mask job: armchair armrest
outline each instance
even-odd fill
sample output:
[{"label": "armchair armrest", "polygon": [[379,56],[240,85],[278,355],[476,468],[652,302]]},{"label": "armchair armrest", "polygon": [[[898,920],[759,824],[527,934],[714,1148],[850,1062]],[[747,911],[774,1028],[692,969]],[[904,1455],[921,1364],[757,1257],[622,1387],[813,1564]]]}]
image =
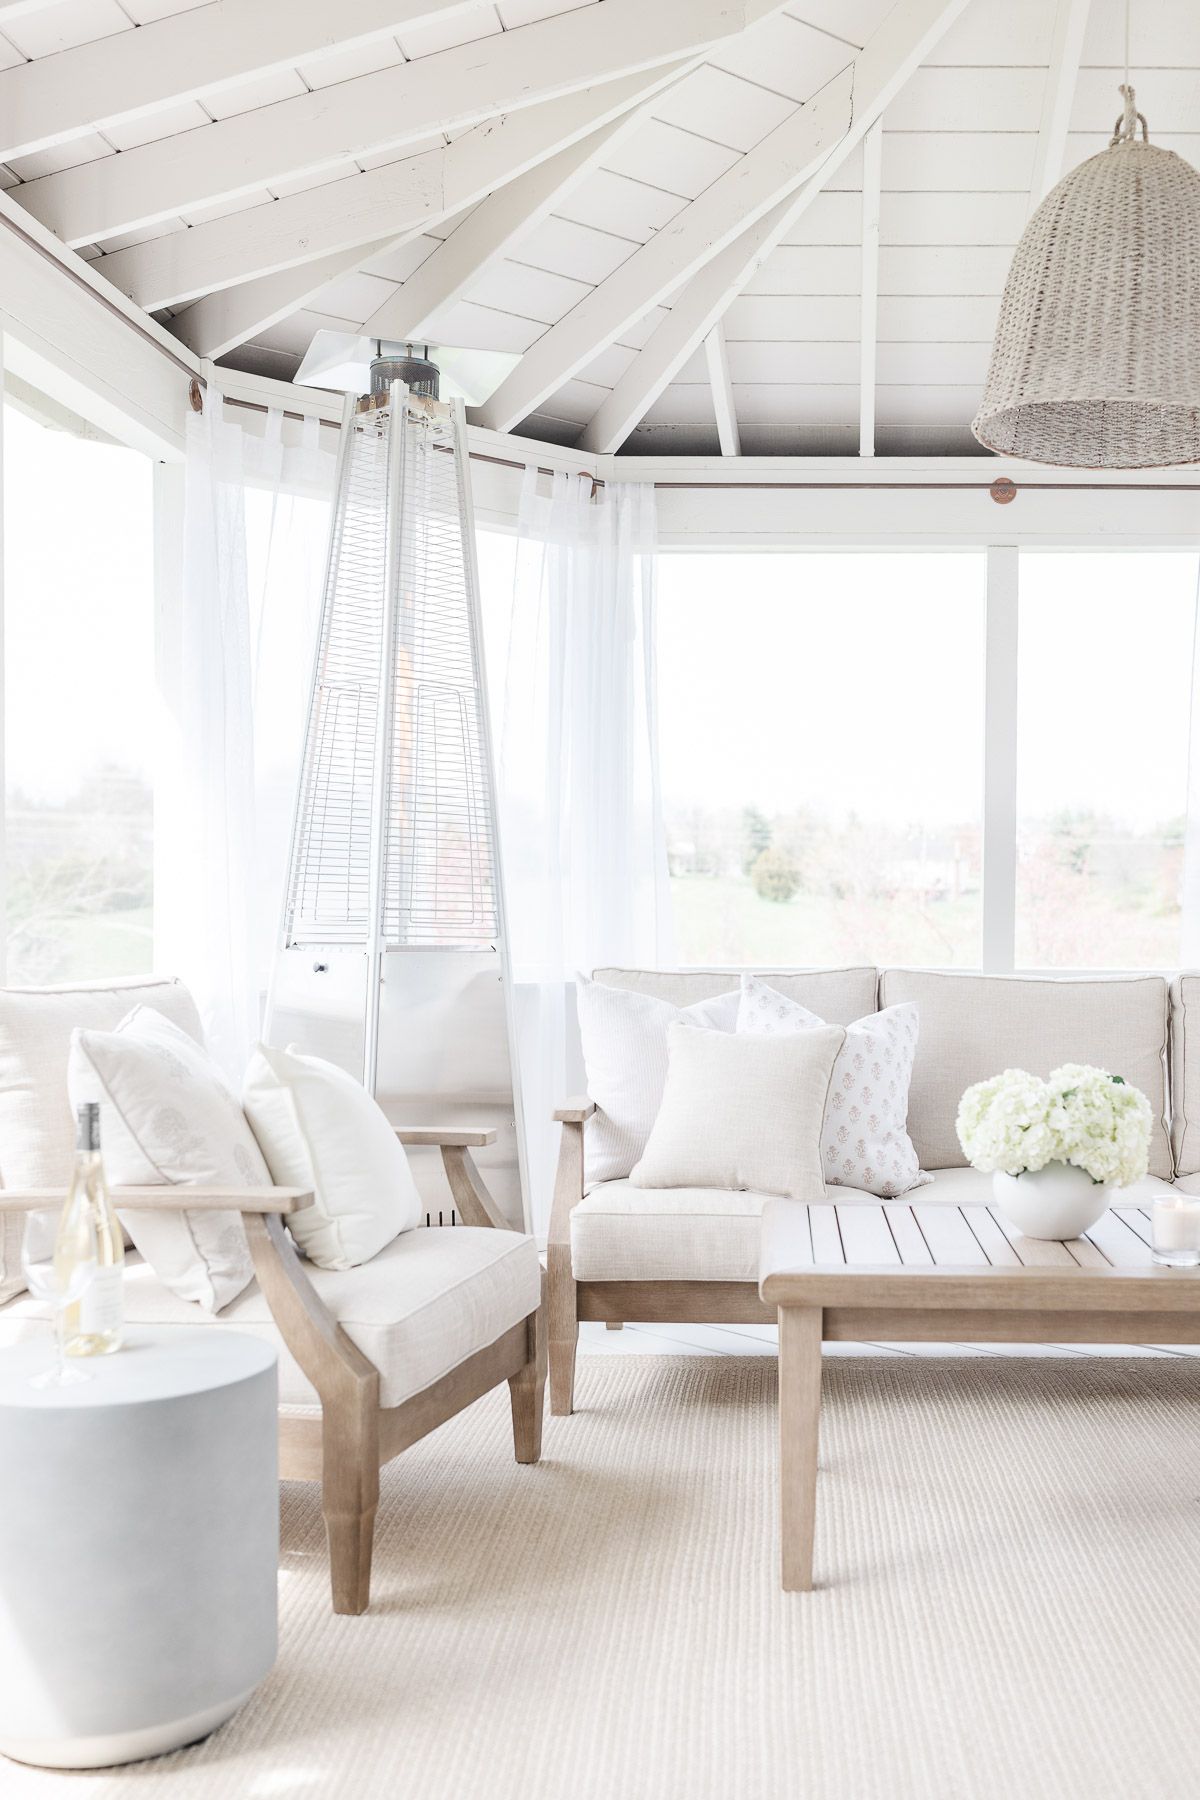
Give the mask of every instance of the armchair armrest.
[{"label": "armchair armrest", "polygon": [[470,1153],[471,1149],[489,1146],[498,1140],[497,1128],[468,1128],[429,1126],[401,1126],[394,1129],[401,1145],[438,1147],[456,1208],[464,1224],[475,1227],[510,1228],[482,1180]]},{"label": "armchair armrest", "polygon": [[430,1126],[402,1126],[394,1128],[401,1145],[470,1148],[488,1146],[496,1141],[499,1132],[494,1128],[465,1128]]},{"label": "armchair armrest", "polygon": [[587,1095],[570,1097],[554,1114],[554,1121],[562,1123],[581,1124],[596,1112],[596,1105]]},{"label": "armchair armrest", "polygon": [[[113,1187],[109,1195],[118,1209],[151,1210],[235,1210],[245,1214],[288,1214],[312,1204],[313,1192],[297,1188],[269,1187],[255,1189],[194,1187],[181,1184],[144,1187]],[[47,1210],[61,1206],[66,1196],[66,1188],[29,1190],[0,1190],[0,1212]]]}]

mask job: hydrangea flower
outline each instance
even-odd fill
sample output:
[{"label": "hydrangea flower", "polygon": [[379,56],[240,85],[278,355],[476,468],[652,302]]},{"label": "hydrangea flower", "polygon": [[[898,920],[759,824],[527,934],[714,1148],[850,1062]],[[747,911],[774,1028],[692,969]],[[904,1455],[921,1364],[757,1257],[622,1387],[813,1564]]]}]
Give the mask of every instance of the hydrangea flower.
[{"label": "hydrangea flower", "polygon": [[1089,1065],[1067,1064],[1054,1071],[1046,1081],[1023,1070],[1009,1070],[971,1087],[962,1096],[956,1122],[960,1144],[972,1165],[985,1172],[1001,1171],[1014,1176],[1060,1161],[1083,1169],[1097,1183],[1128,1187],[1146,1175],[1153,1115],[1146,1097],[1119,1077]]}]

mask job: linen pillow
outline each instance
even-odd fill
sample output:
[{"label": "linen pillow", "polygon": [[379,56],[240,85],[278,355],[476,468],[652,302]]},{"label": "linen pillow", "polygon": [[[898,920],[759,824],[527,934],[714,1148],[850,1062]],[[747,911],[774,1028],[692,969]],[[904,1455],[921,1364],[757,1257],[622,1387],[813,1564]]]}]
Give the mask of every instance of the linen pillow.
[{"label": "linen pillow", "polygon": [[[135,1004],[150,1004],[202,1041],[202,1027],[191,996],[181,982],[148,977],[104,982],[0,990],[0,1180],[6,1188],[46,1188],[66,1193],[74,1163],[75,1125],[66,1088],[71,1032],[77,1025],[111,1031]],[[20,1249],[24,1231],[40,1243],[53,1240],[60,1207],[45,1213],[9,1213],[0,1215],[0,1305],[25,1288]]]},{"label": "linen pillow", "polygon": [[[150,1008],[138,1006],[111,1031],[77,1029],[72,1035],[68,1066],[68,1085],[72,1106],[98,1100],[101,1108],[101,1146],[107,1178],[112,1185],[203,1185],[249,1188],[271,1186],[268,1170],[236,1096],[207,1052],[187,1033]],[[179,1297],[215,1313],[237,1297],[252,1279],[253,1269],[241,1216],[236,1212],[147,1211],[131,1209],[121,1215],[133,1243],[164,1285]]]},{"label": "linen pillow", "polygon": [[825,1194],[820,1149],[822,1121],[835,1061],[847,1035],[843,1027],[822,1025],[776,1038],[723,1033],[677,1022],[668,1028],[669,1067],[661,1106],[643,1154],[629,1178],[635,1187],[698,1187],[755,1190],[816,1202]]},{"label": "linen pillow", "polygon": [[284,1051],[259,1045],[251,1058],[243,1084],[242,1105],[276,1185],[312,1188],[314,1203],[287,1218],[292,1236],[312,1262],[322,1268],[344,1270],[366,1263],[397,1236],[419,1224],[423,1210],[405,1152],[377,1102],[356,1079],[332,1063],[299,1053],[295,1045]]},{"label": "linen pillow", "polygon": [[[893,1197],[933,1179],[922,1170],[907,1130],[908,1095],[918,1036],[918,1010],[915,1004],[900,1004],[859,1020],[846,1027],[846,1040],[835,1064],[822,1132],[822,1163],[827,1183],[860,1189],[885,1198]],[[820,1027],[825,1021],[754,975],[743,976],[737,1028],[740,1033],[761,1036],[787,1035]]]},{"label": "linen pillow", "polygon": [[628,1176],[644,1150],[662,1101],[668,1066],[667,1033],[675,1021],[731,1034],[736,1030],[739,996],[736,990],[683,1007],[651,995],[609,986],[577,975],[578,1014],[588,1093],[598,1109],[587,1122],[585,1138],[585,1173],[588,1185]]}]

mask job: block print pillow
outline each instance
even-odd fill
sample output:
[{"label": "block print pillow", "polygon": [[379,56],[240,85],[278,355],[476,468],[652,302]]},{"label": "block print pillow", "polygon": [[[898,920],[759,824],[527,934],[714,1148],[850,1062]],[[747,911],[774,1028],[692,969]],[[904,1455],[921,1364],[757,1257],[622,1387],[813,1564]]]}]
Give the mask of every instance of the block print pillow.
[{"label": "block print pillow", "polygon": [[[896,1005],[851,1024],[834,1066],[822,1129],[821,1161],[827,1185],[857,1188],[884,1198],[894,1197],[933,1179],[921,1170],[907,1128],[908,1096],[918,1036],[918,1009],[914,1003]],[[826,1021],[752,974],[743,974],[736,1030],[757,1035],[784,1035],[821,1026]]]}]

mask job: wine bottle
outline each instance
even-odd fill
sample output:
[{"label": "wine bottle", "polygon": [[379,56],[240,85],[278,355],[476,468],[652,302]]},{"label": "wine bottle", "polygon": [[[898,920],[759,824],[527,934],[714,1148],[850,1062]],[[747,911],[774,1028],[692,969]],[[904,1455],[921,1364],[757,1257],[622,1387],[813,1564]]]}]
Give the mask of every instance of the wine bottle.
[{"label": "wine bottle", "polygon": [[77,1110],[77,1153],[71,1188],[62,1212],[56,1237],[54,1259],[62,1276],[81,1258],[95,1257],[96,1268],[81,1298],[66,1309],[63,1324],[63,1342],[67,1356],[105,1355],[119,1349],[123,1338],[124,1312],[123,1279],[124,1247],[123,1233],[107,1189],[100,1152],[99,1105],[86,1102]]}]

